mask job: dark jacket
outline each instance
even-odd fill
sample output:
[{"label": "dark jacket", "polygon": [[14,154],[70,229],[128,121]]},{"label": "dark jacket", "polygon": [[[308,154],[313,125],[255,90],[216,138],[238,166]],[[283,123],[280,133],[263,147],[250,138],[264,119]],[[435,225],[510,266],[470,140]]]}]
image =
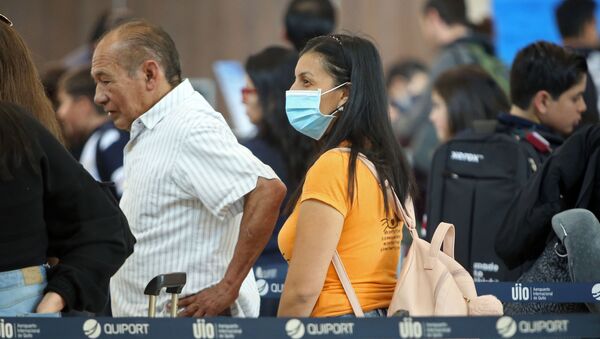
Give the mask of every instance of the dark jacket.
[{"label": "dark jacket", "polygon": [[21,125],[30,137],[34,158],[32,166],[24,164],[15,172],[13,179],[0,181],[0,271],[7,271],[46,263],[47,257],[57,257],[61,261],[48,271],[48,284],[46,290],[56,292],[64,298],[68,309],[83,310],[93,312],[99,311],[107,304],[109,279],[133,251],[134,238],[130,231],[126,220],[116,203],[51,134],[34,119],[23,113],[16,123]]},{"label": "dark jacket", "polygon": [[514,136],[520,139],[525,138],[526,134],[534,131],[540,134],[548,142],[550,147],[548,151],[538,150],[538,152],[541,158],[542,162],[549,157],[552,151],[556,150],[564,142],[564,138],[559,134],[553,131],[549,128],[545,126],[517,116],[506,113],[500,113],[497,118],[496,132],[502,133]]},{"label": "dark jacket", "polygon": [[536,259],[542,252],[551,233],[551,218],[556,214],[564,210],[572,208],[584,208],[593,212],[596,217],[600,216],[600,125],[596,124],[584,127],[569,137],[563,145],[551,155],[542,167],[519,193],[512,202],[509,214],[505,217],[502,229],[497,235],[495,245],[496,252],[502,258],[510,269],[530,260]]}]

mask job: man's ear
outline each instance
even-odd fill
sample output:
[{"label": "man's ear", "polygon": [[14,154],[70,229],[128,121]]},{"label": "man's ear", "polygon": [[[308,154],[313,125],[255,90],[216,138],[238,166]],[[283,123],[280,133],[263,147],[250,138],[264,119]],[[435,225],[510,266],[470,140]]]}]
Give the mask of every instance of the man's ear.
[{"label": "man's ear", "polygon": [[158,81],[161,76],[161,69],[158,63],[154,60],[147,60],[142,63],[141,69],[142,71],[142,75],[146,83],[146,88],[149,90],[155,89],[158,85]]},{"label": "man's ear", "polygon": [[552,98],[551,94],[548,92],[544,90],[539,90],[534,96],[532,100],[532,103],[535,109],[536,113],[536,114],[540,114],[545,115],[548,111],[548,107]]}]

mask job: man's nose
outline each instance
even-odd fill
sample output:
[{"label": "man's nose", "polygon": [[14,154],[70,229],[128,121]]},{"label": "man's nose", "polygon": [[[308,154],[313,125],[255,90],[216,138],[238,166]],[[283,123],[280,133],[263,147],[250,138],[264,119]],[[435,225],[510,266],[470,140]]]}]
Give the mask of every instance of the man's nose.
[{"label": "man's nose", "polygon": [[102,106],[103,105],[107,103],[108,99],[108,98],[104,92],[103,90],[98,87],[96,87],[96,91],[94,97],[94,102],[97,104]]}]

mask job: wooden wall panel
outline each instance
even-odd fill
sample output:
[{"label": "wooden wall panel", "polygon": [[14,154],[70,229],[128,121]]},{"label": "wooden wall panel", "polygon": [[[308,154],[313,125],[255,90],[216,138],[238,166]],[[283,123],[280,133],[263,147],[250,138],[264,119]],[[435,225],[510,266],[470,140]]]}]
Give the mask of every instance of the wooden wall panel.
[{"label": "wooden wall panel", "polygon": [[[173,37],[180,53],[183,71],[186,76],[212,77],[212,62],[221,59],[236,59],[242,61],[248,56],[271,44],[285,45],[283,38],[283,15],[288,2],[282,0],[71,0],[1,0],[0,11],[13,19],[15,26],[32,49],[37,65],[42,68],[59,59],[78,46],[86,42],[97,18],[103,10],[124,4],[137,16],[147,19],[164,27]],[[429,62],[430,50],[423,40],[419,25],[420,9],[424,0],[334,0],[338,7],[338,31],[364,34],[371,37],[377,44],[385,66],[401,57],[420,57]]]}]

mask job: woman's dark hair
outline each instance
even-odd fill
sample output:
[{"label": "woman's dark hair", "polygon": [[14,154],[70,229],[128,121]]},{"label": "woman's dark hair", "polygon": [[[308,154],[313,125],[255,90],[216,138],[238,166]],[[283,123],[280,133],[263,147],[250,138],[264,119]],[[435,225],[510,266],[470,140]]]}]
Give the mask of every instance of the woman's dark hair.
[{"label": "woman's dark hair", "polygon": [[[320,155],[336,147],[345,142],[349,142],[351,150],[348,168],[348,194],[351,204],[354,195],[357,154],[361,152],[374,163],[379,175],[380,186],[385,187],[385,180],[389,181],[402,203],[410,195],[414,194],[414,181],[411,169],[401,148],[393,134],[388,112],[388,104],[380,56],[375,46],[369,40],[344,34],[317,37],[310,40],[300,55],[317,52],[322,58],[322,63],[326,71],[334,78],[335,86],[348,82],[349,96],[332,129],[321,141]],[[387,195],[383,194],[386,212],[389,213]],[[300,194],[298,191],[291,201],[291,207],[295,204]]]},{"label": "woman's dark hair", "polygon": [[24,127],[23,120],[25,115],[30,115],[32,120],[34,117],[23,108],[5,101],[0,101],[0,181],[7,181],[14,178],[14,173],[22,167],[27,165],[34,167],[35,160],[32,148],[31,137]]},{"label": "woman's dark hair", "polygon": [[295,187],[299,184],[307,170],[308,162],[314,155],[316,144],[310,139],[295,130],[289,123],[285,110],[285,92],[294,83],[294,72],[298,57],[298,53],[292,50],[281,47],[268,47],[262,51],[249,57],[245,66],[247,74],[252,81],[257,91],[259,102],[262,112],[262,118],[258,126],[259,136],[267,141],[270,145],[279,149],[284,158],[290,186]]},{"label": "woman's dark hair", "polygon": [[493,78],[484,70],[479,66],[471,65],[454,68],[441,74],[436,80],[433,85],[433,91],[437,92],[442,98],[447,106],[449,134],[452,136],[461,131],[468,128],[473,128],[473,120],[483,120],[496,119],[497,115],[502,112],[508,112],[510,109],[510,102],[501,88]]}]

